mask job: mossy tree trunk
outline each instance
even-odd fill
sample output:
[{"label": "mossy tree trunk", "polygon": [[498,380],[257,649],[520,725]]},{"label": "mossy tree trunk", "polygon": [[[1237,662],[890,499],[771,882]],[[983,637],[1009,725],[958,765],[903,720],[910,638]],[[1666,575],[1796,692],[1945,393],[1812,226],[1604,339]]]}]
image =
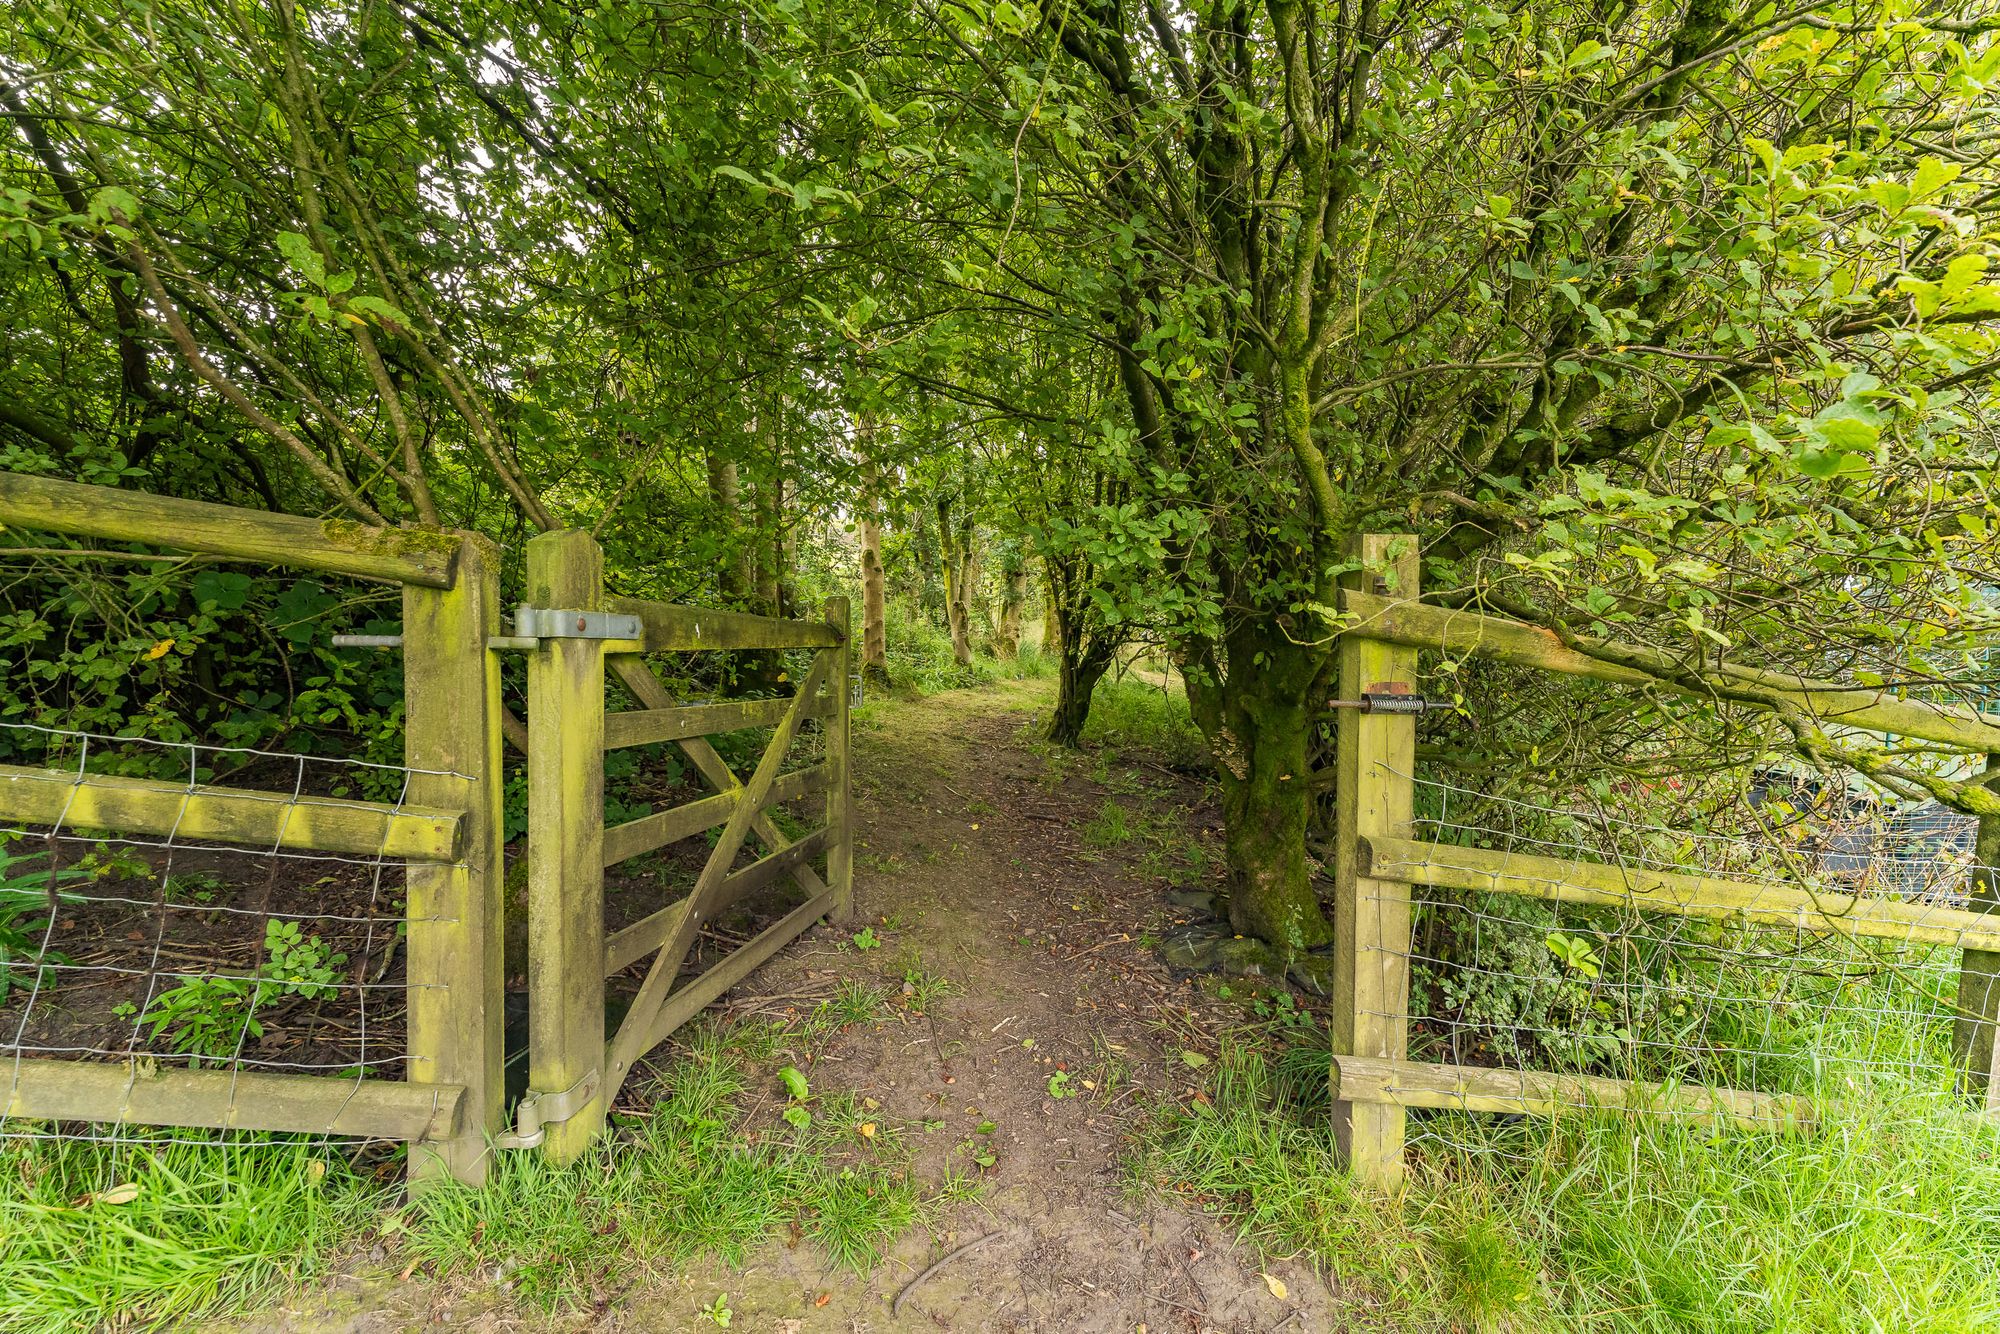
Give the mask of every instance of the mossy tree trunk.
[{"label": "mossy tree trunk", "polygon": [[1229,920],[1233,931],[1265,941],[1291,955],[1330,943],[1334,932],[1319,902],[1306,849],[1307,828],[1315,800],[1310,766],[1315,717],[1325,698],[1334,658],[1325,646],[1294,644],[1275,621],[1242,625],[1225,638],[1226,680],[1217,681],[1213,664],[1192,664],[1186,672],[1192,713],[1210,743],[1218,771],[1224,808]]}]

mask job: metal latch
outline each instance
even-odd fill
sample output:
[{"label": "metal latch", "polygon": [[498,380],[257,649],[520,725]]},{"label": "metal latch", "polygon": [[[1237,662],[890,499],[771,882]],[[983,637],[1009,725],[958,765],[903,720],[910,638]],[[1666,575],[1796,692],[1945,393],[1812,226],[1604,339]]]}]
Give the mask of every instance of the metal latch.
[{"label": "metal latch", "polygon": [[1329,700],[1326,705],[1332,709],[1350,709],[1371,714],[1400,715],[1416,715],[1431,711],[1450,710],[1456,706],[1449,701],[1430,699],[1413,694],[1378,692],[1364,692],[1358,700]]},{"label": "metal latch", "polygon": [[515,1130],[494,1135],[494,1146],[503,1149],[529,1149],[539,1146],[544,1140],[547,1126],[564,1122],[580,1114],[596,1094],[600,1076],[599,1071],[591,1070],[569,1089],[559,1093],[547,1093],[529,1090],[517,1105]]}]

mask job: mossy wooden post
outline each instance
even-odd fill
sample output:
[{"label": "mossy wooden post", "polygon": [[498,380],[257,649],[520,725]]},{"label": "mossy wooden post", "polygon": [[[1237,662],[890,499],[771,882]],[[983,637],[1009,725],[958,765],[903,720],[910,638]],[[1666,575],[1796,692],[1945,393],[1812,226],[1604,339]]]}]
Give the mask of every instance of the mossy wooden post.
[{"label": "mossy wooden post", "polygon": [[[550,637],[531,654],[528,677],[530,1090],[551,1096],[566,1093],[588,1078],[603,1083],[605,934],[603,921],[604,657],[602,640]],[[588,532],[559,530],[532,538],[527,547],[527,597],[536,608],[596,611],[602,604],[602,552]],[[565,1163],[581,1153],[605,1122],[602,1093],[590,1097],[572,1118],[548,1124],[541,1150],[553,1160]]]},{"label": "mossy wooden post", "polygon": [[[1338,714],[1337,756],[1334,981],[1331,1030],[1334,1053],[1400,1060],[1406,1056],[1411,912],[1407,884],[1364,876],[1358,842],[1365,836],[1408,837],[1412,819],[1415,716],[1346,711]],[[1404,1180],[1404,1109],[1394,1104],[1336,1100],[1334,1107],[1335,1140],[1357,1181],[1392,1191]],[[1364,693],[1414,692],[1417,650],[1347,633],[1338,648],[1339,698],[1358,701]],[[1346,577],[1347,586],[1384,596],[1414,599],[1418,594],[1419,560],[1413,536],[1366,535],[1357,539],[1351,554],[1363,567]]]},{"label": "mossy wooden post", "polygon": [[826,650],[836,655],[830,685],[834,708],[825,717],[827,786],[825,820],[828,833],[827,882],[835,897],[830,916],[835,923],[847,923],[853,916],[853,822],[850,792],[851,738],[850,715],[850,680],[853,664],[849,600],[842,595],[827,600],[824,616],[842,637],[838,649]]},{"label": "mossy wooden post", "polygon": [[403,595],[406,763],[414,770],[406,793],[408,802],[461,811],[460,859],[450,864],[411,864],[407,872],[409,1080],[417,1083],[462,1085],[466,1091],[457,1135],[438,1142],[411,1145],[408,1172],[416,1182],[445,1173],[474,1185],[486,1176],[488,1136],[500,1128],[504,1100],[501,708],[498,665],[486,642],[499,628],[498,550],[484,538],[468,535],[458,545],[450,588],[406,585]]},{"label": "mossy wooden post", "polygon": [[[2000,1113],[2000,952],[1967,949],[1962,956],[1958,1001],[1959,1013],[1954,1032],[1955,1051],[1962,1069],[1965,1089],[1987,1112]],[[2000,816],[1986,815],[1978,822],[1968,908],[2000,915]],[[2000,790],[2000,753],[1987,757],[1987,786]]]}]

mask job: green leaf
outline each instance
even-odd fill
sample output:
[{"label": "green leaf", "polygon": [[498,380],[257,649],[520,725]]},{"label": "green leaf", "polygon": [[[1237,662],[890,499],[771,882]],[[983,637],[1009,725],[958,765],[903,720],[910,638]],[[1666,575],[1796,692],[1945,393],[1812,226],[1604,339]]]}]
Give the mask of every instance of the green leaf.
[{"label": "green leaf", "polygon": [[787,1065],[777,1073],[792,1099],[803,1101],[809,1097],[809,1086],[806,1077],[795,1066]]},{"label": "green leaf", "polygon": [[281,254],[315,286],[324,287],[326,282],[326,274],[323,260],[305,236],[298,233],[280,231],[276,236],[276,243]]}]

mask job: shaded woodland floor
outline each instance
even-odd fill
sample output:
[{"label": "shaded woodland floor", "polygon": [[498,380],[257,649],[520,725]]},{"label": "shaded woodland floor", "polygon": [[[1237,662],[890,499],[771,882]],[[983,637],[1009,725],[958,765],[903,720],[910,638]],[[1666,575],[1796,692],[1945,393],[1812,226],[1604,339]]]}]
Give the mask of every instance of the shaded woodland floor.
[{"label": "shaded woodland floor", "polygon": [[[768,1022],[781,1037],[746,1089],[751,1120],[774,1123],[787,1098],[775,1069],[796,1061],[818,1100],[852,1093],[862,1135],[898,1138],[936,1203],[865,1278],[797,1235],[773,1237],[734,1268],[711,1258],[688,1267],[641,1264],[640,1278],[593,1288],[583,1307],[557,1311],[519,1300],[501,1269],[436,1281],[379,1248],[241,1330],[379,1333],[427,1328],[713,1330],[720,1297],[735,1331],[1258,1331],[1381,1328],[1301,1263],[1259,1258],[1198,1211],[1133,1193],[1124,1160],[1150,1105],[1191,1098],[1224,1028],[1244,1022],[1242,1003],[1174,975],[1154,957],[1160,936],[1193,915],[1204,883],[1219,873],[1220,821],[1198,780],[1146,756],[1054,753],[1034,740],[1051,698],[1047,682],[1023,682],[871,704],[857,715],[857,920],[849,929],[817,928],[716,1007],[729,1022]],[[878,1011],[811,1046],[786,1041],[826,1002],[854,1002],[861,983]],[[624,1101],[643,1117],[647,1089],[637,1084]]]}]

